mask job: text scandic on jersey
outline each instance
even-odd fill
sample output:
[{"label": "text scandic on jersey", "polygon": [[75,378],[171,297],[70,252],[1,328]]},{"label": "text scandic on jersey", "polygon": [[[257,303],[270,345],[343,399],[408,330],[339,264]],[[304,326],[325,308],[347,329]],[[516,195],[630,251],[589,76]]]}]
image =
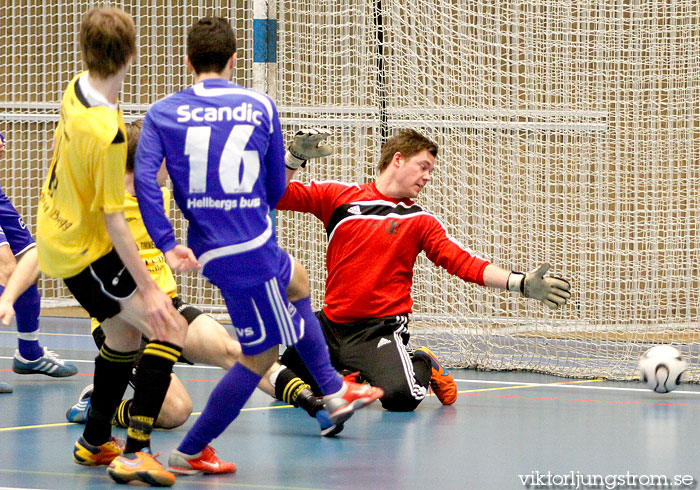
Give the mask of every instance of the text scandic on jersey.
[{"label": "text scandic on jersey", "polygon": [[177,107],[176,111],[178,115],[177,122],[182,123],[187,122],[191,120],[197,122],[233,121],[251,123],[259,126],[261,123],[262,112],[258,110],[253,110],[252,104],[248,103],[243,103],[234,107],[227,106],[217,107],[197,107],[191,110],[189,105],[181,105]]}]

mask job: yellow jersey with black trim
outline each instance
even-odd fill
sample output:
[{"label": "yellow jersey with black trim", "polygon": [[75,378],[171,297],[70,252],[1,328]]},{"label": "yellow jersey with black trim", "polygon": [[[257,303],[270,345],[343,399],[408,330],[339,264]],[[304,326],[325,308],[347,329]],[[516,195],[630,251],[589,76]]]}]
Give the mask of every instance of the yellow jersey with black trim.
[{"label": "yellow jersey with black trim", "polygon": [[[165,261],[164,255],[155,245],[147,231],[140,212],[136,198],[127,191],[125,191],[125,204],[124,211],[127,223],[132,234],[137,244],[140,255],[145,264],[147,269],[162,291],[172,298],[177,297],[177,285],[171,270]],[[162,187],[163,201],[165,209],[165,214],[169,215],[170,199],[171,195],[170,190],[166,187]],[[91,318],[91,330],[94,331],[100,324],[95,318]]]},{"label": "yellow jersey with black trim", "polygon": [[[124,211],[128,226],[137,244],[140,255],[152,277],[158,285],[160,289],[170,296],[171,298],[177,296],[177,286],[171,270],[167,264],[164,255],[155,245],[147,231],[140,212],[136,198],[127,191],[125,193],[125,204]],[[166,216],[169,214],[170,196],[170,190],[165,187],[161,187]]]},{"label": "yellow jersey with black trim", "polygon": [[127,149],[126,130],[121,110],[101,105],[91,106],[79,83],[79,78],[88,74],[84,71],[71,80],[62,98],[59,122],[55,133],[54,154],[47,178],[42,188],[38,211],[36,239],[40,269],[50,276],[64,278],[75,276],[93,262],[108,253],[113,247],[106,228],[104,213],[115,213],[123,211],[125,191],[124,180]]}]

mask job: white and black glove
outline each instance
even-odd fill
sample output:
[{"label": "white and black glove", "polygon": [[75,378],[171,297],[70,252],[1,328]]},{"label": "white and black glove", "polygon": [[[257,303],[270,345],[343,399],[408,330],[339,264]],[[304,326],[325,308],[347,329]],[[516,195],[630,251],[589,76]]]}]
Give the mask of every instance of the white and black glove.
[{"label": "white and black glove", "polygon": [[325,140],[330,137],[331,133],[329,130],[322,128],[304,128],[297,132],[288,147],[285,156],[285,165],[292,171],[305,166],[307,160],[314,158],[319,158],[331,155],[334,151],[332,145],[327,145]]},{"label": "white and black glove", "polygon": [[552,309],[556,309],[564,305],[571,296],[570,290],[571,288],[570,283],[563,278],[551,276],[545,277],[545,273],[549,270],[551,264],[545,263],[534,270],[526,274],[516,272],[512,272],[508,279],[508,290],[512,292],[518,292],[525,297],[536,299],[540,301]]}]

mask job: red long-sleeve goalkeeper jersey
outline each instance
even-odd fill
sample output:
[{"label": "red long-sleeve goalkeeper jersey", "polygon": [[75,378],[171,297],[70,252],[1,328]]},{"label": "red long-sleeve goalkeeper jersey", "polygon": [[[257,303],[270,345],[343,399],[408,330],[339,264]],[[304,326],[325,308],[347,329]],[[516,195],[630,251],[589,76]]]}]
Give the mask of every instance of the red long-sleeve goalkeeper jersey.
[{"label": "red long-sleeve goalkeeper jersey", "polygon": [[466,281],[483,285],[483,272],[489,262],[476,256],[450,237],[439,220],[409,199],[393,199],[381,194],[373,183],[359,185],[334,182],[312,182],[306,185],[293,181],[289,185],[283,197],[277,204],[277,209],[312,213],[323,222],[328,236],[326,263],[327,273],[324,311],[330,320],[340,323],[411,313],[413,302],[411,295],[413,268],[418,254],[423,250],[431,261]]}]

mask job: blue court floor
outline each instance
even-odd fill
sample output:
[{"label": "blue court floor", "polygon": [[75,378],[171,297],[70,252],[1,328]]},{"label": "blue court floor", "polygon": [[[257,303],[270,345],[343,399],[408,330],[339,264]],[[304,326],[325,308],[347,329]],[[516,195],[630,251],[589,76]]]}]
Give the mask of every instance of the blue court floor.
[{"label": "blue court floor", "polygon": [[[236,462],[238,470],[234,475],[178,477],[176,489],[232,488],[239,489],[454,489],[587,488],[696,488],[700,473],[700,456],[697,451],[697,429],[700,425],[700,387],[686,384],[672,394],[658,395],[636,383],[567,379],[529,373],[504,373],[457,370],[453,372],[461,392],[456,404],[445,408],[431,395],[414,413],[387,413],[378,403],[356,414],[337,438],[320,438],[317,423],[302,411],[276,401],[257,391],[237,420],[213,444],[220,458]],[[91,378],[95,350],[86,320],[43,318],[41,343],[79,365],[80,373],[72,378],[54,379],[39,375],[17,375],[11,371],[11,358],[17,341],[14,329],[0,329],[0,380],[14,385],[14,394],[0,394],[0,488],[45,489],[89,489],[116,488],[103,469],[83,467],[72,462],[71,448],[83,427],[65,421],[65,412]],[[176,447],[200,411],[222,371],[215,367],[177,365],[175,369],[192,395],[195,413],[184,426],[170,431],[155,431],[152,447],[163,454],[160,460],[166,462],[169,451]],[[123,429],[114,429],[118,436],[125,437]]]}]

